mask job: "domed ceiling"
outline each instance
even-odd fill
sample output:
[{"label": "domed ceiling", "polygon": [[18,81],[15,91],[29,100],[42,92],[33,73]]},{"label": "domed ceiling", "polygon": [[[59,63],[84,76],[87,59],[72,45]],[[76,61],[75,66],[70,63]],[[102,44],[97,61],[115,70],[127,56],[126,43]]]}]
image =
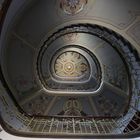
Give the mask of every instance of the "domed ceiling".
[{"label": "domed ceiling", "polygon": [[[4,112],[2,117],[7,116],[4,121],[12,123],[12,127],[16,127],[22,131],[26,128],[27,133],[31,133],[37,135],[51,135],[55,133],[57,135],[66,135],[65,130],[69,135],[76,136],[81,136],[84,134],[87,136],[101,135],[112,134],[122,134],[139,128],[139,124],[136,120],[139,118],[140,68],[139,58],[140,46],[140,31],[139,33],[140,23],[139,17],[140,13],[140,5],[138,0],[131,1],[123,0],[104,0],[52,0],[48,1],[40,0],[21,1],[13,0],[11,4],[4,22],[1,34],[0,50],[1,70],[6,87],[10,93],[4,95],[0,95],[0,102],[2,107],[0,112]],[[16,112],[23,114],[23,118],[13,120],[9,120],[3,102],[15,108]],[[134,118],[136,126],[129,130],[129,124]],[[62,133],[59,132],[61,127]],[[61,123],[66,121],[66,124]]]}]

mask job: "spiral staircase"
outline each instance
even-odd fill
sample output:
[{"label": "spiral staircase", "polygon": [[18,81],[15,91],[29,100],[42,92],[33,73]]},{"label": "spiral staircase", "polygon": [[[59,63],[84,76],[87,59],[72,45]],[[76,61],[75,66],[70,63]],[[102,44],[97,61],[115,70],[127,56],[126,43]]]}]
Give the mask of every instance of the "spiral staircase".
[{"label": "spiral staircase", "polygon": [[140,4],[139,0],[117,0],[45,0],[30,0],[28,1],[24,0],[20,1],[16,0],[6,0],[1,2],[0,22],[1,26],[0,51],[0,62],[1,66],[0,73],[0,119],[2,130],[14,135],[25,137],[32,137],[81,138],[122,138],[139,137],[140,131],[140,60],[139,56],[140,50]]}]

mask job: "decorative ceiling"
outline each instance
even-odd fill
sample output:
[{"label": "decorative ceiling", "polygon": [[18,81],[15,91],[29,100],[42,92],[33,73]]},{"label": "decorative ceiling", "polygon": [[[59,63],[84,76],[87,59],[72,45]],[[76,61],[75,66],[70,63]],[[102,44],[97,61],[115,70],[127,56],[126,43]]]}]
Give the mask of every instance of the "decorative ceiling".
[{"label": "decorative ceiling", "polygon": [[[34,135],[44,136],[45,134],[49,135],[64,136],[67,134],[74,136],[81,136],[85,134],[86,136],[103,135],[113,135],[131,132],[140,127],[138,122],[140,105],[139,101],[140,85],[140,65],[139,60],[140,46],[140,5],[139,0],[117,0],[53,0],[47,1],[39,0],[21,1],[13,0],[9,8],[2,27],[0,45],[1,73],[8,93],[0,95],[0,102],[2,117],[8,123],[15,129],[19,129],[24,132]],[[131,129],[129,125],[134,118],[136,126]],[[14,114],[11,119],[8,114],[9,110],[17,110],[9,115]],[[6,105],[11,106],[5,108]],[[59,130],[63,131],[61,134]]]}]

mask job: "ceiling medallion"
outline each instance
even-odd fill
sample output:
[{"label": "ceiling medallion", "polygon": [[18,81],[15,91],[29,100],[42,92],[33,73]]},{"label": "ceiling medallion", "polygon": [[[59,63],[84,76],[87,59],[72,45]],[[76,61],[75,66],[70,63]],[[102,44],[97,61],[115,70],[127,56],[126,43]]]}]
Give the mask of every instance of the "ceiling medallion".
[{"label": "ceiling medallion", "polygon": [[72,15],[76,14],[80,12],[84,9],[84,7],[87,3],[88,0],[61,0],[60,3],[61,10],[62,8],[63,10],[66,14]]},{"label": "ceiling medallion", "polygon": [[79,77],[83,75],[88,71],[89,67],[87,60],[84,58],[85,57],[80,54],[80,53],[72,51],[68,51],[63,53],[56,59],[56,61],[54,67],[56,75],[60,76],[61,77]]}]

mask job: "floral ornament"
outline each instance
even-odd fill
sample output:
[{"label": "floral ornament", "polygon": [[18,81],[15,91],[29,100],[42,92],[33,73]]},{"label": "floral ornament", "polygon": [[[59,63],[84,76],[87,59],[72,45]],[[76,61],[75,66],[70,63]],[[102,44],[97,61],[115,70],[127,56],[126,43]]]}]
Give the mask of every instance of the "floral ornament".
[{"label": "floral ornament", "polygon": [[65,103],[63,107],[64,113],[64,115],[69,116],[81,116],[82,106],[80,102],[75,98],[69,98]]},{"label": "floral ornament", "polygon": [[64,41],[66,41],[75,42],[78,38],[78,34],[76,33],[71,33],[64,35],[64,39],[63,37]]},{"label": "floral ornament", "polygon": [[16,88],[18,92],[26,93],[26,92],[31,90],[31,91],[35,88],[37,87],[35,80],[35,78],[31,79],[33,78],[29,79],[31,78],[27,78],[29,77],[24,75],[20,75],[16,78],[15,79],[15,88]]},{"label": "floral ornament", "polygon": [[73,15],[78,13],[83,10],[85,5],[87,4],[87,0],[61,0],[60,2],[60,6],[62,10],[63,8],[63,11],[67,14]]}]

